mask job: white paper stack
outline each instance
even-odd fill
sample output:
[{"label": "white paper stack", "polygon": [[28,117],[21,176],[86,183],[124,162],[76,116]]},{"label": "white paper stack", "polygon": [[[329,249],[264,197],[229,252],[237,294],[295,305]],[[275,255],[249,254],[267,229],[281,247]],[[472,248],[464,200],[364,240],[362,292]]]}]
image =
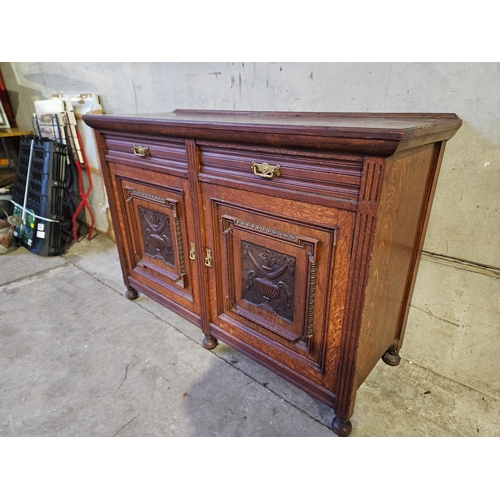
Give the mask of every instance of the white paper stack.
[{"label": "white paper stack", "polygon": [[80,142],[77,133],[77,122],[73,108],[72,101],[67,97],[62,95],[52,96],[51,99],[35,101],[35,115],[38,131],[41,136],[66,144],[71,150],[74,160],[82,164],[84,163]]},{"label": "white paper stack", "polygon": [[83,122],[82,115],[87,114],[102,114],[102,107],[99,102],[99,97],[95,94],[81,94],[68,96],[72,104],[76,118],[77,126],[85,153],[87,162],[89,166],[97,170],[100,170],[100,166],[98,158],[98,154],[94,138],[93,131],[90,127]]},{"label": "white paper stack", "polygon": [[65,144],[67,144],[65,128],[66,128],[66,124],[65,103],[60,100],[48,99],[50,100],[35,101],[35,112],[34,117],[36,121],[37,130],[40,136]]}]

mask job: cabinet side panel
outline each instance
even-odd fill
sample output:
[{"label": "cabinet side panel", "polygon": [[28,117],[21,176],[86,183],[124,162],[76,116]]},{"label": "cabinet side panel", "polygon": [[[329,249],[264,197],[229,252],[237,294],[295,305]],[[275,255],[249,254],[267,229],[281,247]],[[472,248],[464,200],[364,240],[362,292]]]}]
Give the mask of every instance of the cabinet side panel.
[{"label": "cabinet side panel", "polygon": [[400,334],[411,292],[425,231],[426,222],[432,199],[432,194],[441,152],[441,142],[402,152],[387,161],[384,181],[377,219],[359,338],[356,374],[356,388],[363,382],[380,358]]},{"label": "cabinet side panel", "polygon": [[122,235],[122,229],[120,225],[118,213],[117,193],[114,187],[112,167],[106,160],[106,149],[105,140],[99,130],[94,130],[94,135],[100,161],[106,193],[109,201],[109,206],[113,230],[122,272],[123,279],[125,286],[129,287],[128,278],[128,265],[124,251],[124,247]]}]

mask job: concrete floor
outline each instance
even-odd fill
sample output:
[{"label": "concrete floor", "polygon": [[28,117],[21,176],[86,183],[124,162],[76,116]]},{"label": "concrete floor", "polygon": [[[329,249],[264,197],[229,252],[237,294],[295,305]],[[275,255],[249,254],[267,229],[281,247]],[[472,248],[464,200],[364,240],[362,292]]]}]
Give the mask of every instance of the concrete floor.
[{"label": "concrete floor", "polygon": [[[302,436],[335,437],[328,426],[334,416],[332,410],[223,343],[211,352],[201,348],[202,334],[198,328],[142,295],[133,302],[126,300],[115,244],[106,237],[99,235],[90,242],[85,240],[73,245],[65,256],[48,258],[36,256],[21,248],[0,258],[0,436]],[[500,436],[500,401],[405,360],[403,349],[401,365],[391,368],[380,361],[359,391],[352,423],[354,436]]]}]

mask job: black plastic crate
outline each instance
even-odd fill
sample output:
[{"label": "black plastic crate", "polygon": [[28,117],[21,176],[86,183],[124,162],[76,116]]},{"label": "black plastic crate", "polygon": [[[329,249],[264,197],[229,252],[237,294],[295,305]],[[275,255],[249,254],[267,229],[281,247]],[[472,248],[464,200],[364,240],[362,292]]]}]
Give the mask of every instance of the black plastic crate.
[{"label": "black plastic crate", "polygon": [[[25,224],[20,227],[16,227],[14,234],[17,238],[19,243],[33,253],[42,256],[57,256],[63,253],[67,241],[64,237],[63,232],[63,223],[56,221],[53,222],[40,219],[34,211],[27,209],[25,216]],[[15,205],[13,214],[21,216],[23,209]]]},{"label": "black plastic crate", "polygon": [[27,200],[31,209],[35,211],[39,216],[54,220],[62,220],[65,196],[67,151],[67,146],[44,138],[34,138],[33,156],[29,179],[27,179],[31,146],[31,138],[23,137],[21,141],[21,145],[12,198],[14,202],[23,205],[26,191],[26,187],[28,183]]},{"label": "black plastic crate", "polygon": [[66,227],[71,224],[67,206],[68,194],[66,187],[67,165],[67,146],[45,138],[34,138],[32,161],[29,169],[32,137],[22,137],[21,141],[16,174],[12,196],[15,214],[21,216],[23,205],[26,209],[25,216],[25,224],[17,228],[14,234],[18,237],[19,243],[34,253],[46,256],[58,255],[62,253],[67,242],[69,232]]}]

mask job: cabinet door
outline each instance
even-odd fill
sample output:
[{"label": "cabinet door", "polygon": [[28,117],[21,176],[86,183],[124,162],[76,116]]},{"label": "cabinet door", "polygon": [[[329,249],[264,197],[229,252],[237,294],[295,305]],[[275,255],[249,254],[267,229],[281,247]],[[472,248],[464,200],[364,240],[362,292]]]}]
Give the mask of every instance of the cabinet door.
[{"label": "cabinet door", "polygon": [[190,205],[187,190],[187,180],[180,178],[157,173],[149,172],[123,165],[112,164],[114,185],[118,207],[118,212],[128,276],[129,284],[152,298],[164,303],[182,313],[182,309],[198,314],[199,310],[195,292],[197,286],[195,274],[196,270],[187,255],[193,256],[194,240],[193,230],[185,215]]},{"label": "cabinet door", "polygon": [[343,307],[347,280],[349,247],[351,239],[353,215],[330,207],[320,207],[301,202],[212,185],[204,183],[202,190],[204,204],[207,247],[212,258],[210,271],[210,318],[214,335],[289,377],[303,377],[333,391],[334,375],[339,348]]}]

